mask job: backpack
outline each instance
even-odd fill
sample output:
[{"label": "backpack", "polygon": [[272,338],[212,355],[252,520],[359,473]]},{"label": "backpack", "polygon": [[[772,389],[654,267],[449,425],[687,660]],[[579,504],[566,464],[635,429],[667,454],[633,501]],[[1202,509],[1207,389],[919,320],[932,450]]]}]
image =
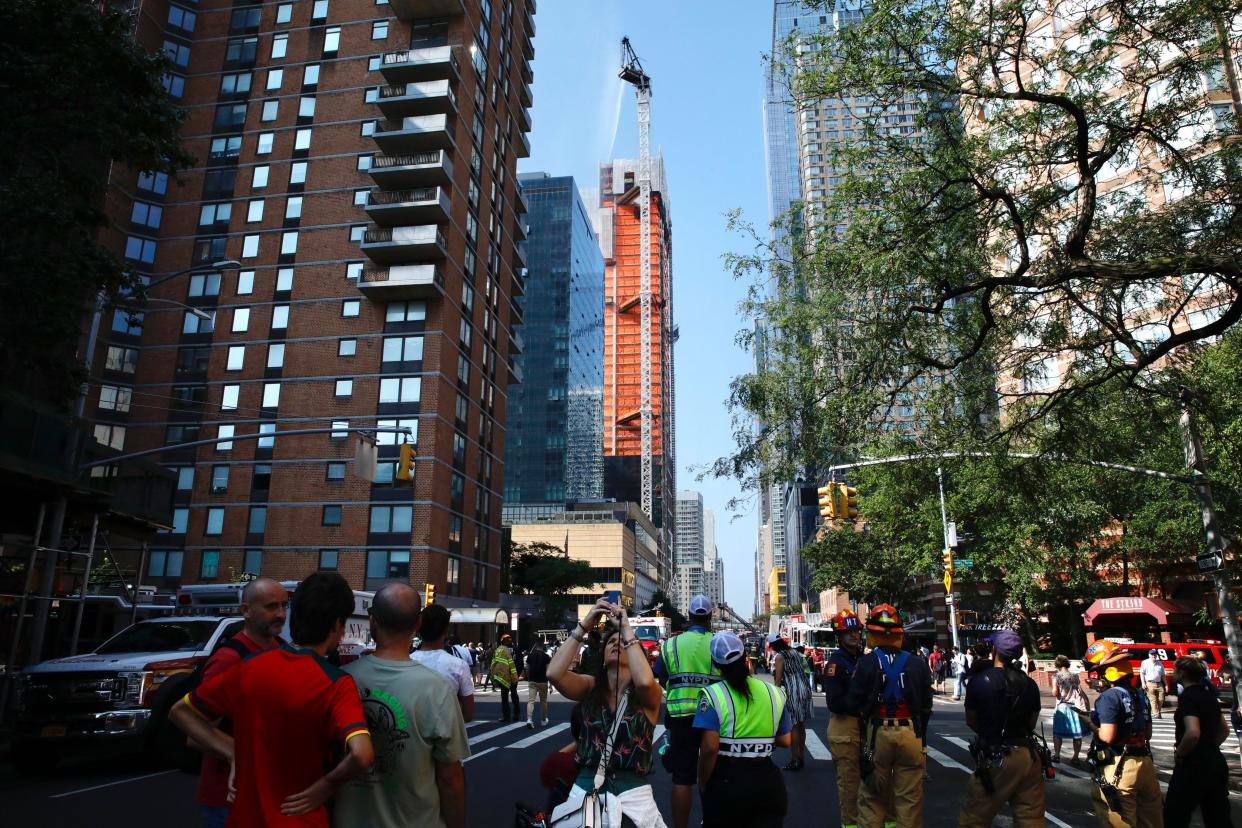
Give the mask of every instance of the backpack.
[{"label": "backpack", "polygon": [[150,703],[152,710],[166,715],[174,704],[202,684],[205,668],[213,656],[222,649],[231,649],[240,655],[243,659],[251,653],[247,647],[232,636],[218,643],[211,655],[192,670],[176,674],[165,680],[159,688],[152,696]]},{"label": "backpack", "polygon": [[881,649],[876,650],[877,659],[882,669],[880,689],[878,695],[881,705],[881,710],[885,716],[894,716],[898,707],[905,702],[904,668],[909,658],[909,653],[903,650],[895,656],[891,656]]}]

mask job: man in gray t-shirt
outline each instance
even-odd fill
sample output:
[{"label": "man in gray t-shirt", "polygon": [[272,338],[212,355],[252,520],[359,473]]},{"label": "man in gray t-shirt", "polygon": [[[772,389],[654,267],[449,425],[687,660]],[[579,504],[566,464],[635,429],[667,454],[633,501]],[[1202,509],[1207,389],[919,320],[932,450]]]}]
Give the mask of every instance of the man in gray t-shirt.
[{"label": "man in gray t-shirt", "polygon": [[418,594],[406,583],[389,583],[377,591],[371,609],[371,632],[377,646],[374,653],[344,667],[357,684],[375,751],[375,763],[371,770],[342,787],[336,796],[333,828],[407,828],[460,828],[464,825],[465,787],[462,760],[470,754],[465,726],[452,684],[438,673],[409,659],[409,644],[417,627],[421,607]]}]

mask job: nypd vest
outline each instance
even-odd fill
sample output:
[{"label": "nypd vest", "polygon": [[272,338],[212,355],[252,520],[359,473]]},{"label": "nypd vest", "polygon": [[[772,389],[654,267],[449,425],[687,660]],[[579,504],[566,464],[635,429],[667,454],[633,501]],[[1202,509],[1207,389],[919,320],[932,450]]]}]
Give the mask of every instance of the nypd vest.
[{"label": "nypd vest", "polygon": [[751,696],[749,701],[722,680],[702,690],[700,705],[709,705],[715,709],[720,722],[720,755],[736,758],[766,758],[771,756],[784,709],[785,701],[783,691],[749,676],[747,680]]},{"label": "nypd vest", "polygon": [[666,703],[668,716],[688,716],[694,714],[701,690],[720,680],[719,673],[711,661],[710,649],[711,633],[684,632],[666,640],[661,647],[661,659],[668,674]]}]

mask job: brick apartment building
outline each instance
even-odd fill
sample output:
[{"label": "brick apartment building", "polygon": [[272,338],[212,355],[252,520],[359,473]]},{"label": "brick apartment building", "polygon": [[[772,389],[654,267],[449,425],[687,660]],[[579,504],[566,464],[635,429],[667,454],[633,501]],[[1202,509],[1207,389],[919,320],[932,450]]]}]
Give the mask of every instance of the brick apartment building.
[{"label": "brick apartment building", "polygon": [[[174,178],[113,169],[109,210],[117,225],[111,239],[133,265],[151,276],[150,302],[141,318],[109,310],[102,319],[87,410],[99,441],[127,452],[234,435],[238,441],[162,453],[156,459],[179,476],[172,530],[156,536],[141,582],[162,587],[227,580],[242,571],[296,579],[318,569],[339,570],[357,588],[373,588],[388,577],[435,583],[442,602],[496,601],[498,593],[506,395],[525,267],[516,159],[528,156],[535,0],[303,0],[280,2],[138,0],[135,28],[144,45],[167,52],[175,65],[167,86],[187,110],[183,143],[198,163]],[[356,438],[347,427],[409,427],[416,438],[414,485],[393,480],[398,437],[380,437],[377,483],[359,478],[353,464]],[[240,439],[305,428],[335,428],[333,434]]]}]

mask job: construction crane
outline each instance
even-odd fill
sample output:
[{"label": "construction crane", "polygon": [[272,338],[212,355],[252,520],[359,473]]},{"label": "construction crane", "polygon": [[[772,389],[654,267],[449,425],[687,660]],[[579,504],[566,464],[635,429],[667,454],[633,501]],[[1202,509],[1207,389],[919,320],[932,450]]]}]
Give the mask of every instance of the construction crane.
[{"label": "construction crane", "polygon": [[623,37],[621,43],[621,64],[619,78],[635,87],[639,144],[638,170],[640,233],[640,308],[641,318],[640,347],[640,415],[641,443],[640,452],[641,510],[653,522],[653,432],[651,331],[652,315],[652,263],[650,214],[651,204],[650,117],[651,79],[644,70],[627,37]]}]

